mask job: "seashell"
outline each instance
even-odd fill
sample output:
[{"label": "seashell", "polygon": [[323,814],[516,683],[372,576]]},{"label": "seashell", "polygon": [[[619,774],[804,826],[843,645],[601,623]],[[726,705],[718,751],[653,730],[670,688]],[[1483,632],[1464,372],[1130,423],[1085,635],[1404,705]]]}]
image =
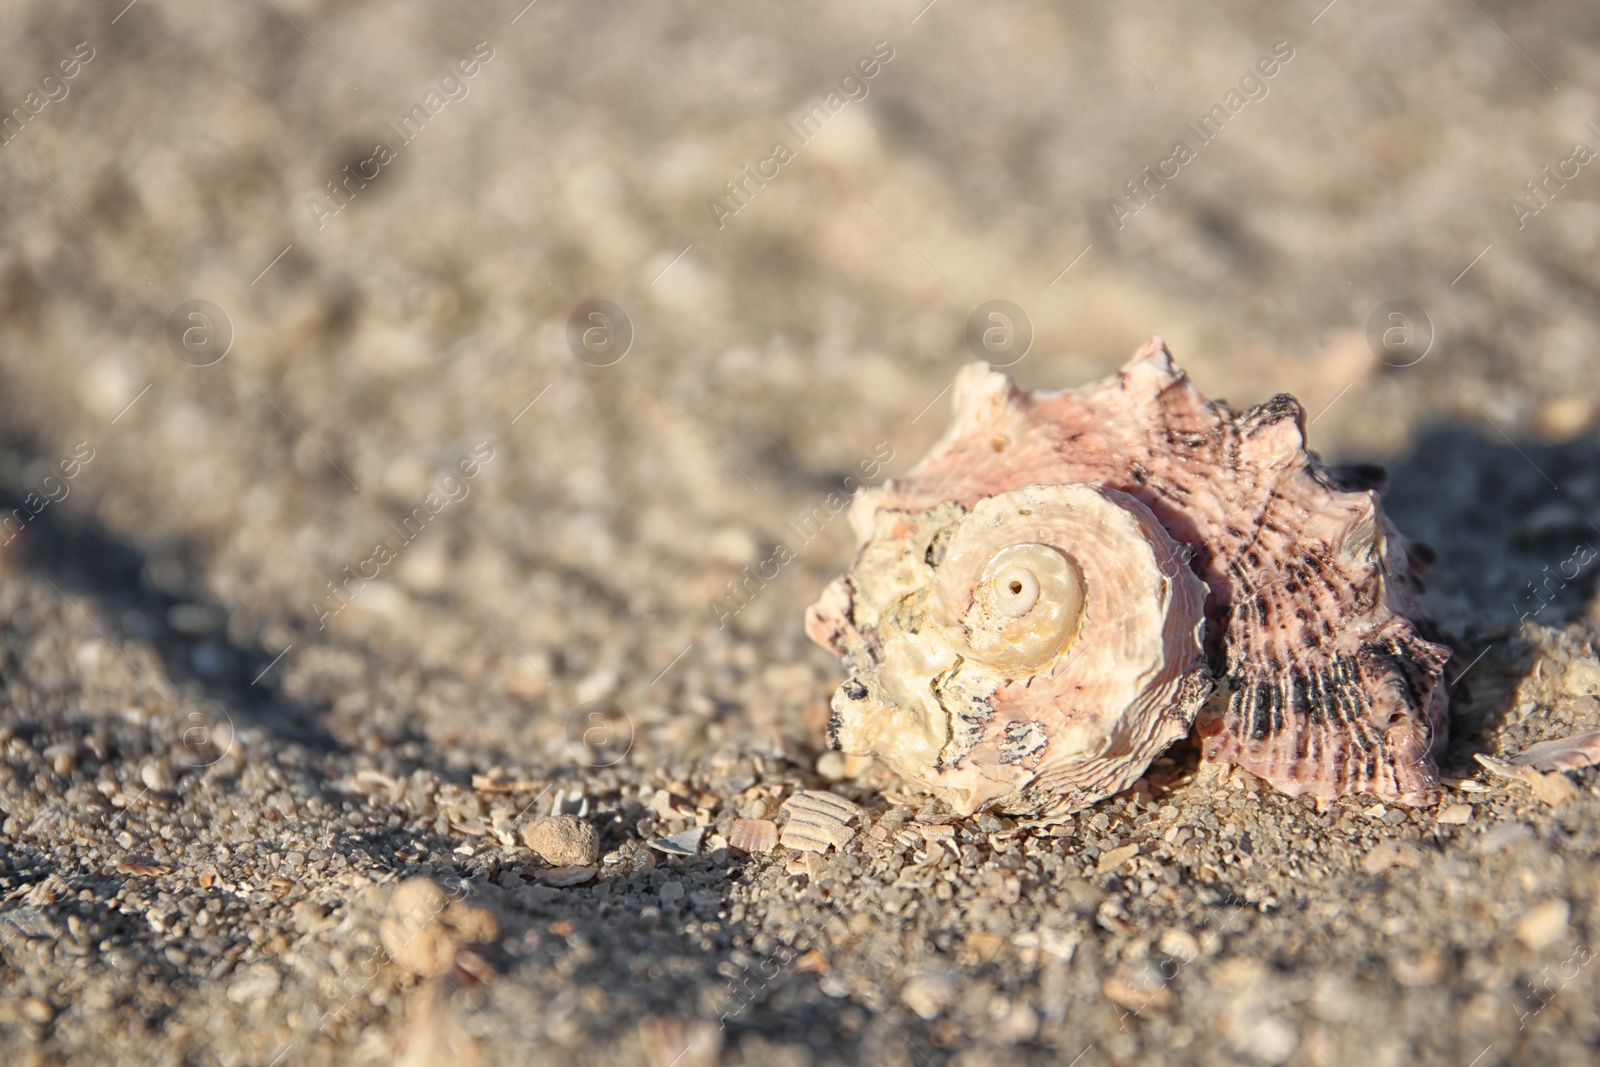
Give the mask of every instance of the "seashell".
[{"label": "seashell", "polygon": [[727,836],[728,846],[750,854],[769,851],[777,845],[779,837],[776,825],[771,820],[761,819],[735,819],[730,827]]},{"label": "seashell", "polygon": [[1156,337],[1117,374],[1074,390],[1026,392],[982,363],[963,368],[955,382],[955,425],[908,476],[858,494],[849,513],[860,547],[850,572],[831,583],[807,614],[807,634],[842,657],[850,677],[833,696],[829,747],[883,759],[966,814],[985,808],[1052,818],[1130,786],[1163,748],[1196,729],[1206,760],[1239,765],[1289,794],[1339,795],[1366,791],[1406,805],[1432,802],[1439,784],[1432,753],[1445,737],[1447,707],[1441,672],[1451,650],[1427,639],[1417,601],[1431,550],[1407,542],[1380,512],[1376,468],[1330,468],[1304,449],[1303,409],[1285,394],[1243,413],[1201,396]]},{"label": "seashell", "polygon": [[824,853],[829,847],[842,848],[855,836],[847,824],[854,819],[865,815],[863,809],[842,797],[832,793],[816,791],[802,791],[789,799],[781,808],[790,815],[779,840],[783,846],[809,852]]}]

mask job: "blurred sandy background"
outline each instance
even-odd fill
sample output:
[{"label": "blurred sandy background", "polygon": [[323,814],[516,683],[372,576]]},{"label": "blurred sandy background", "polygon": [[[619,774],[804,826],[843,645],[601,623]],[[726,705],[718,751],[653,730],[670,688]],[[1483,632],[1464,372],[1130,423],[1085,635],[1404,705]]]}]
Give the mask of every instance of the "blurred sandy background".
[{"label": "blurred sandy background", "polygon": [[[1157,332],[1205,392],[1243,406],[1289,391],[1306,404],[1313,449],[1390,464],[1400,525],[1442,551],[1429,605],[1466,652],[1489,649],[1466,743],[1484,751],[1545,646],[1515,627],[1526,616],[1570,658],[1588,655],[1589,572],[1532,602],[1526,589],[1599,536],[1600,469],[1589,441],[1597,403],[1600,152],[1600,27],[1587,4],[1164,4],[716,4],[155,2],[9,4],[0,15],[0,182],[0,490],[35,518],[4,548],[8,702],[0,870],[6,1041],[42,1062],[273,1062],[386,1062],[440,1040],[408,979],[362,989],[359,1026],[317,1027],[331,986],[397,873],[457,869],[501,914],[500,980],[447,1011],[486,1060],[657,1062],[639,1018],[712,1019],[737,946],[818,907],[822,874],[729,866],[658,903],[661,867],[596,903],[593,889],[524,897],[515,850],[452,828],[500,817],[459,800],[473,774],[500,765],[588,800],[615,855],[673,827],[654,791],[814,778],[821,710],[839,673],[800,633],[800,610],[849,557],[846,523],[833,522],[723,627],[713,605],[867,458],[904,472],[939,434],[973,309],[1000,298],[1025,311],[1034,342],[1009,370],[1026,386],[1069,386],[1106,373]],[[1594,849],[1527,882],[1535,859],[1475,874],[1438,842],[1444,874],[1511,909],[1457,940],[1417,927],[1412,971],[1385,970],[1380,948],[1285,948],[1331,921],[1313,902],[1376,892],[1358,849],[1329,885],[1279,889],[1241,962],[1162,986],[1180,1006],[1122,1027],[1104,976],[1260,877],[1185,866],[1159,919],[1114,921],[1079,899],[1081,948],[1045,960],[1004,929],[997,952],[963,954],[959,912],[901,920],[841,874],[823,957],[865,956],[848,985],[789,968],[760,1002],[682,1063],[1069,1061],[1088,1045],[1100,1062],[1464,1063],[1583,1061],[1597,1034],[1592,970],[1524,1033],[1517,984],[1583,943]],[[624,709],[634,746],[614,767],[585,768],[567,744],[574,714],[596,700]],[[620,306],[633,334],[621,362],[574,357],[568,319],[589,299]],[[1375,352],[1367,328],[1379,306],[1403,299],[1424,311],[1425,356]],[[167,759],[195,706],[236,745],[221,763]],[[1045,865],[1008,922],[1039,929],[1076,876]],[[1363,939],[1439,904],[1419,874],[1413,900],[1348,919]],[[382,542],[400,547],[344,606],[334,591]],[[1566,934],[1514,937],[1511,923],[1558,900]],[[172,316],[191,300],[215,306],[182,360]],[[1251,982],[1287,991],[1271,1012],[1229,1005]],[[397,530],[434,491],[451,497],[412,541]],[[1560,831],[1593,839],[1597,808],[1588,792]],[[1284,833],[1295,863],[1338,849]],[[1558,832],[1534,804],[1521,848]],[[350,787],[364,773],[402,784],[382,797]],[[1217,106],[1228,121],[1207,143],[1191,128]],[[816,108],[828,119],[804,144],[790,125]],[[935,961],[938,995],[904,991]]]}]

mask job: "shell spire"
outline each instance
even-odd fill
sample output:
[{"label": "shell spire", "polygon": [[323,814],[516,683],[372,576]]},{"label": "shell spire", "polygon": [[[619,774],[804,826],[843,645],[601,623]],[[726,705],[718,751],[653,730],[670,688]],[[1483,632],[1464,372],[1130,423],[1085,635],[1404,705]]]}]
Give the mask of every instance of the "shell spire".
[{"label": "shell spire", "polygon": [[[1448,728],[1442,670],[1451,650],[1423,636],[1419,576],[1432,552],[1407,542],[1381,513],[1375,468],[1328,468],[1304,446],[1304,409],[1286,394],[1244,412],[1202,397],[1156,337],[1116,374],[1073,390],[1025,392],[981,362],[957,373],[951,429],[908,475],[859,495],[851,519],[861,543],[855,563],[807,613],[808,634],[843,657],[851,676],[834,697],[829,743],[848,752],[882,756],[903,773],[945,792],[956,806],[1058,815],[1127,787],[1161,749],[1196,727],[1205,759],[1239,765],[1291,794],[1373,793],[1399,803],[1426,803],[1438,790],[1433,756]],[[1108,622],[1140,620],[1140,639]]]}]

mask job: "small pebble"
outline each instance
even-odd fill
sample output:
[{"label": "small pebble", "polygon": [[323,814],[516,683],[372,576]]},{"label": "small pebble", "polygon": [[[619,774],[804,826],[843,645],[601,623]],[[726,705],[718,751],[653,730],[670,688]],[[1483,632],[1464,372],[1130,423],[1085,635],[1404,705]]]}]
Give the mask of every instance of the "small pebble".
[{"label": "small pebble", "polygon": [[1380,842],[1364,857],[1362,865],[1364,871],[1370,875],[1377,875],[1396,867],[1405,868],[1415,868],[1420,864],[1421,854],[1415,846],[1405,841],[1391,839]]},{"label": "small pebble", "polygon": [[229,986],[226,994],[229,1001],[236,1004],[247,1004],[268,998],[279,990],[281,983],[281,976],[274,964],[262,962],[236,974]]},{"label": "small pebble", "polygon": [[437,884],[427,878],[412,878],[401,884],[390,899],[379,929],[381,941],[393,960],[404,969],[420,976],[436,976],[446,974],[455,966],[458,952],[466,946],[492,941],[498,935],[498,922],[492,912],[451,897]]},{"label": "small pebble", "polygon": [[1193,960],[1200,954],[1201,947],[1196,937],[1187,930],[1179,927],[1174,927],[1167,930],[1162,936],[1159,943],[1160,951],[1185,962]]},{"label": "small pebble", "polygon": [[642,1019],[637,1030],[647,1067],[713,1067],[719,1061],[723,1031],[718,1021],[709,1019],[686,1019],[678,1017]]},{"label": "small pebble", "polygon": [[1455,803],[1443,807],[1436,816],[1437,822],[1441,824],[1454,825],[1462,825],[1468,823],[1472,816],[1472,808],[1469,804]]},{"label": "small pebble", "polygon": [[1565,900],[1550,900],[1531,908],[1516,921],[1515,930],[1517,937],[1530,949],[1539,950],[1567,937],[1570,932],[1569,920],[1570,906]]},{"label": "small pebble", "polygon": [[1256,1060],[1269,1065],[1283,1064],[1294,1054],[1300,1043],[1299,1032],[1279,1016],[1262,1014],[1244,1015],[1233,1022],[1229,1029],[1229,1034],[1236,1049]]},{"label": "small pebble", "polygon": [[170,792],[174,784],[172,772],[167,761],[155,758],[145,760],[140,769],[140,777],[145,786],[150,790],[161,793]]},{"label": "small pebble", "polygon": [[989,1036],[997,1043],[1004,1045],[1018,1044],[1030,1041],[1036,1036],[1039,1028],[1039,1016],[1029,1004],[1021,1003],[1011,1008],[1009,1012],[996,1022],[989,1032]]},{"label": "small pebble", "polygon": [[913,978],[902,987],[900,998],[905,1005],[925,1021],[930,1021],[938,1016],[953,1003],[958,991],[954,982],[943,976],[919,976]]},{"label": "small pebble", "polygon": [[840,752],[830,751],[820,756],[815,764],[818,775],[830,781],[840,781],[846,777],[844,756]]},{"label": "small pebble", "polygon": [[538,818],[529,823],[523,830],[523,839],[528,848],[552,866],[589,866],[597,860],[600,850],[598,833],[592,825],[574,816],[561,815]]},{"label": "small pebble", "polygon": [[1547,399],[1540,404],[1535,416],[1535,427],[1542,436],[1559,439],[1575,436],[1587,427],[1594,415],[1594,405],[1587,397],[1570,394],[1563,394]]},{"label": "small pebble", "polygon": [[1114,870],[1138,854],[1140,847],[1136,842],[1110,850],[1101,856],[1097,865],[1097,874],[1105,874]]}]

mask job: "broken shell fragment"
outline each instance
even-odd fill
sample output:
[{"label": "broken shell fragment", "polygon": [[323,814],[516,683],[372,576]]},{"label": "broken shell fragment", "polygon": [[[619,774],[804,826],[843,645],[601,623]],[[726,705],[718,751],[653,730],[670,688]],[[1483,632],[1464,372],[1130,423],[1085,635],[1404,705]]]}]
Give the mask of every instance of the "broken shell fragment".
[{"label": "broken shell fragment", "polygon": [[1516,765],[1530,767],[1539,772],[1551,772],[1582,769],[1600,762],[1600,732],[1590,732],[1585,734],[1535,743],[1509,757],[1506,762]]},{"label": "broken shell fragment", "polygon": [[863,809],[844,798],[831,793],[815,791],[802,791],[789,799],[781,809],[790,815],[779,840],[783,846],[809,852],[825,853],[829,847],[842,848],[853,838],[854,832],[848,825],[850,821],[864,815]]},{"label": "broken shell fragment", "polygon": [[1163,748],[1197,728],[1206,760],[1238,765],[1291,794],[1373,793],[1404,804],[1429,803],[1439,784],[1431,753],[1444,737],[1447,710],[1441,670],[1451,651],[1426,639],[1417,600],[1429,550],[1406,543],[1377,506],[1381,475],[1370,468],[1329,468],[1304,448],[1303,410],[1285,394],[1245,413],[1206,399],[1189,382],[1157,338],[1116,375],[1074,390],[1026,393],[981,363],[962,369],[955,384],[956,423],[909,476],[858,494],[849,514],[860,545],[851,570],[828,586],[807,615],[807,634],[842,657],[850,676],[835,694],[828,730],[830,748],[879,758],[940,793],[963,814],[989,808],[1048,818],[1075,810],[1129,786]]},{"label": "broken shell fragment", "polygon": [[1558,806],[1578,797],[1577,787],[1559,770],[1546,772],[1538,769],[1532,764],[1515,760],[1502,760],[1479,753],[1474,757],[1495,776],[1524,784],[1542,803]]},{"label": "broken shell fragment", "polygon": [[546,885],[556,888],[565,888],[585,883],[593,879],[599,871],[596,867],[588,865],[566,865],[547,868],[540,873],[540,880]]},{"label": "broken shell fragment", "polygon": [[696,826],[677,833],[649,841],[648,846],[669,855],[691,856],[697,855],[707,830],[706,826]]},{"label": "broken shell fragment", "polygon": [[753,854],[769,851],[778,844],[779,835],[775,823],[765,819],[735,819],[729,828],[726,839],[730,847],[737,849],[748,854]]}]

